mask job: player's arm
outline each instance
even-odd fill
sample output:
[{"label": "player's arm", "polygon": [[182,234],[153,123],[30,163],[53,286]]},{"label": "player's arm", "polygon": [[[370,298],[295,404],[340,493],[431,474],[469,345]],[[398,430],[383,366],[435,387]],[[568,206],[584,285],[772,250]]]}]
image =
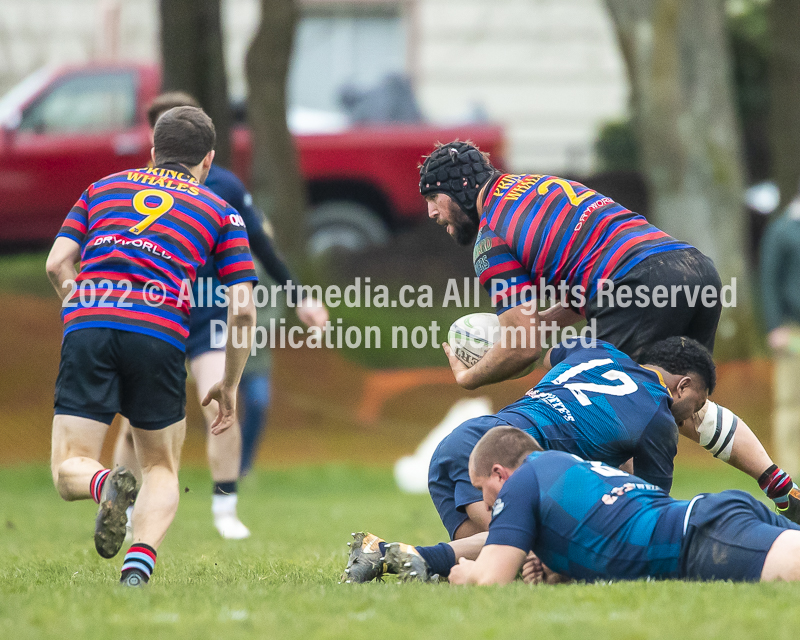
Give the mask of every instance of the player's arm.
[{"label": "player's arm", "polygon": [[64,283],[77,277],[78,273],[75,266],[80,258],[80,245],[73,239],[63,236],[58,236],[55,241],[47,258],[46,265],[47,274],[59,298],[63,300],[70,291],[70,287],[65,287]]},{"label": "player's arm", "polygon": [[444,349],[457,382],[463,388],[472,390],[482,386],[502,381],[520,373],[536,361],[542,352],[538,343],[537,330],[539,319],[536,302],[532,300],[518,305],[502,313],[499,317],[501,329],[501,338],[475,365],[469,368],[458,359],[446,343]]},{"label": "player's arm", "polygon": [[259,260],[269,275],[275,282],[287,286],[287,295],[291,303],[295,305],[298,317],[305,325],[323,328],[328,320],[328,313],[321,301],[302,294],[300,281],[292,275],[290,270],[277,251],[267,228],[267,223],[263,215],[252,204],[252,197],[245,191],[237,209],[242,216],[247,230],[252,255]]},{"label": "player's arm", "polygon": [[[234,424],[236,412],[236,395],[241,376],[249,357],[256,317],[256,312],[252,294],[253,286],[252,281],[231,285],[229,293],[231,301],[228,307],[227,325],[228,329],[226,348],[225,370],[223,379],[211,388],[202,403],[204,407],[213,400],[217,400],[219,407],[218,414],[211,426],[212,434],[217,435],[225,431]],[[238,339],[232,339],[235,333]]]},{"label": "player's arm", "polygon": [[620,468],[628,473],[632,473],[649,483],[660,487],[668,493],[671,489],[673,480],[674,464],[674,459],[677,454],[678,437],[675,428],[675,423],[670,414],[665,410],[656,413],[644,430],[634,451],[632,469]]},{"label": "player's arm", "polygon": [[527,553],[517,547],[493,544],[484,546],[475,561],[468,560],[461,558],[458,565],[451,569],[449,580],[451,584],[467,584],[486,585],[507,584],[513,582],[526,559]]},{"label": "player's arm", "polygon": [[560,328],[562,328],[576,324],[584,319],[581,315],[577,313],[570,308],[559,303],[557,303],[539,313],[541,322],[550,324],[555,323]]},{"label": "player's arm", "polygon": [[745,422],[728,409],[708,400],[701,411],[679,424],[679,433],[701,445],[715,457],[720,459],[757,480],[765,470],[774,463],[760,441]]}]

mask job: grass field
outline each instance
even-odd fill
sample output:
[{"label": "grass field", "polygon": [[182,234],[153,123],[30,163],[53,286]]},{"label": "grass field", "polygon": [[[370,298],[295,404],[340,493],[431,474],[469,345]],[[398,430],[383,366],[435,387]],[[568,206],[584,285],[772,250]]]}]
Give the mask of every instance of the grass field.
[{"label": "grass field", "polygon": [[[223,638],[503,638],[508,637],[599,638],[797,638],[800,612],[793,603],[800,594],[800,586],[668,583],[628,583],[547,587],[457,588],[446,585],[398,584],[390,579],[382,584],[338,585],[338,577],[346,559],[346,543],[350,532],[364,527],[384,537],[415,543],[434,543],[445,533],[427,496],[405,496],[396,490],[389,470],[347,466],[320,466],[258,471],[243,482],[239,513],[254,533],[250,540],[228,543],[218,538],[210,520],[209,474],[192,468],[180,473],[184,492],[178,515],[161,550],[155,576],[146,590],[124,590],[115,585],[121,558],[105,562],[94,553],[91,537],[95,505],[89,502],[66,504],[57,497],[44,465],[0,468],[0,638]],[[753,490],[752,480],[714,464],[713,471],[689,467],[678,468],[674,495],[681,497],[731,487]]]}]

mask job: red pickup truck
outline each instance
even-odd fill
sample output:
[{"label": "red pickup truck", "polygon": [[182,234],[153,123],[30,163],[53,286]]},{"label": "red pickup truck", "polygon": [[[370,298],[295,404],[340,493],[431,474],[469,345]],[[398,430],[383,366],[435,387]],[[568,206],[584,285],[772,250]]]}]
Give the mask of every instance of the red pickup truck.
[{"label": "red pickup truck", "polygon": [[[0,246],[50,244],[70,208],[89,184],[113,172],[145,165],[149,159],[150,141],[145,108],[160,89],[159,68],[134,63],[41,69],[21,82],[0,100]],[[435,128],[425,124],[363,126],[323,132],[294,131],[302,174],[306,182],[311,209],[309,217],[309,248],[314,254],[335,245],[355,248],[384,239],[393,230],[425,217],[425,205],[418,193],[418,163],[437,141],[470,138],[502,164],[502,131],[498,126],[470,125],[454,128]],[[233,170],[248,183],[250,170],[251,148],[249,132],[242,124],[233,128]]]}]

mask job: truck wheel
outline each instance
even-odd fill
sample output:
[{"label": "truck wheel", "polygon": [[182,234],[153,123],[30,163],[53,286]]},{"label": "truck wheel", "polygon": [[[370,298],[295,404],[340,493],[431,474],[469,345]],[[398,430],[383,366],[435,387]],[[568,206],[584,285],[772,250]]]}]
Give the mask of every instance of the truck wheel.
[{"label": "truck wheel", "polygon": [[351,251],[355,251],[368,247],[382,244],[388,241],[390,234],[386,223],[368,207],[353,201],[327,201],[316,205],[309,213],[308,221],[309,229],[307,245],[309,256],[320,255],[334,248],[340,248]]}]

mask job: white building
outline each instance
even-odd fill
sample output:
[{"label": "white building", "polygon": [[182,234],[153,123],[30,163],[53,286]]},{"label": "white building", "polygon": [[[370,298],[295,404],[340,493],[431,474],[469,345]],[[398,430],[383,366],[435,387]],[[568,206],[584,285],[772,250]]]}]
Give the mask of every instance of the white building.
[{"label": "white building", "polygon": [[[387,72],[401,72],[410,76],[424,115],[434,122],[460,123],[479,114],[503,125],[507,135],[507,157],[511,170],[586,173],[592,169],[594,141],[600,125],[625,116],[628,90],[623,62],[602,0],[302,0],[303,19],[298,30],[289,93],[292,106],[335,110],[343,83],[363,88],[376,84]],[[0,91],[4,91],[28,73],[47,63],[81,62],[111,56],[152,61],[158,60],[158,0],[0,0]],[[222,0],[231,95],[241,98],[245,91],[243,58],[260,16],[259,0]]]}]

